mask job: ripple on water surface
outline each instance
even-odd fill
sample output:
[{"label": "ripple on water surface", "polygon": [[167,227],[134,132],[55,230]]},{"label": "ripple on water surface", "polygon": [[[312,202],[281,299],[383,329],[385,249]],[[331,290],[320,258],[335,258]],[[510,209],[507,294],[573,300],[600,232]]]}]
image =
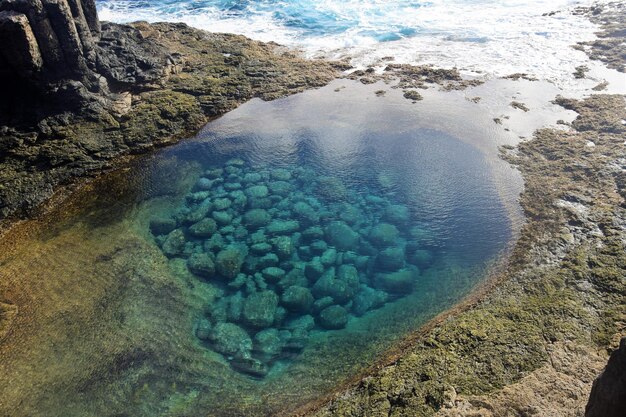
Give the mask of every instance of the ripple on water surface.
[{"label": "ripple on water surface", "polygon": [[[45,409],[49,415],[202,415],[260,415],[293,408],[318,397],[363,369],[401,338],[464,296],[483,275],[484,267],[500,253],[511,238],[510,222],[493,180],[488,157],[471,144],[409,119],[410,102],[390,100],[366,116],[363,103],[346,108],[331,96],[330,103],[310,94],[269,103],[254,101],[208,125],[196,138],[162,151],[136,164],[128,172],[101,179],[75,216],[58,224],[39,240],[17,249],[19,255],[6,261],[5,272],[22,277],[7,284],[19,286],[32,279],[29,294],[45,312],[24,313],[48,334],[43,343],[38,332],[25,335],[24,346],[35,345],[30,353],[13,356],[13,366],[30,380],[14,375],[14,391],[0,392],[4,398],[17,398],[30,383],[47,394],[29,396],[25,413]],[[52,356],[57,366],[48,366]]]}]

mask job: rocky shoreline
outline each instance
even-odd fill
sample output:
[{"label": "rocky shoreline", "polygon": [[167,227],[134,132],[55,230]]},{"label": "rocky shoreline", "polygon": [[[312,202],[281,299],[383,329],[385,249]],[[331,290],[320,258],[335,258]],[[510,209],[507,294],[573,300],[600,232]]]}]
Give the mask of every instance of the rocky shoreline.
[{"label": "rocky shoreline", "polygon": [[[579,113],[570,130],[540,129],[531,140],[502,149],[502,157],[519,168],[525,181],[521,202],[527,221],[506,267],[456,308],[442,315],[407,340],[404,346],[371,368],[366,375],[332,396],[301,409],[300,415],[331,416],[402,415],[473,416],[529,415],[572,416],[619,416],[621,412],[620,376],[623,372],[623,348],[626,332],[626,312],[623,301],[626,294],[626,179],[623,159],[626,130],[625,96],[604,94],[573,101],[558,96],[555,103]],[[608,6],[577,10],[604,26],[599,39],[583,49],[591,56],[624,73],[625,56],[621,51],[624,13],[624,3],[613,3]],[[611,352],[611,360],[589,396],[594,379],[601,373]]]},{"label": "rocky shoreline", "polygon": [[[593,379],[602,371],[610,352],[616,351],[626,323],[623,298],[626,293],[625,219],[626,179],[623,156],[626,113],[624,96],[595,95],[581,101],[558,98],[557,103],[579,114],[570,131],[543,129],[517,147],[503,149],[503,157],[519,168],[527,185],[520,201],[528,220],[505,270],[497,275],[491,285],[408,340],[401,350],[372,367],[370,374],[331,397],[301,409],[300,414],[324,416],[390,415],[493,416],[504,414],[570,416],[583,414]],[[6,223],[30,215],[66,187],[121,165],[131,156],[177,141],[202,127],[207,121],[254,97],[271,99],[326,84],[347,67],[343,64],[304,60],[274,44],[265,44],[234,35],[208,33],[179,24],[146,24],[120,25],[105,23],[98,30],[92,51],[101,58],[92,68],[86,51],[87,71],[106,79],[106,88],[92,91],[75,83],[86,73],[45,81],[44,97],[64,97],[70,85],[82,100],[81,108],[68,112],[53,104],[34,115],[22,108],[8,113],[15,101],[3,102],[0,110],[0,219]],[[624,71],[623,46],[615,41],[620,28],[610,27],[615,20],[589,8],[592,18],[607,23],[605,41],[616,47],[607,48],[595,41],[589,56],[606,62],[612,67]],[[410,82],[412,75],[440,77],[461,89],[465,85],[455,72],[389,66],[390,70],[408,76],[403,88],[421,88],[423,84]],[[365,84],[378,79],[364,71],[351,76]],[[598,382],[594,398],[606,398]],[[41,99],[40,90],[30,98]],[[3,308],[3,316],[15,313]]]},{"label": "rocky shoreline", "polygon": [[[190,136],[210,120],[255,97],[267,100],[325,85],[337,77],[344,64],[306,60],[275,44],[258,42],[236,35],[210,33],[179,24],[149,24],[140,22],[132,25],[100,24],[95,16],[94,31],[83,35],[89,40],[75,39],[75,45],[65,51],[65,61],[53,64],[45,59],[44,48],[28,62],[2,67],[0,82],[11,87],[0,101],[0,221],[27,217],[64,186],[75,184],[77,180],[92,177],[120,165],[125,156],[142,153]],[[0,37],[8,42],[15,38],[33,43],[35,37],[26,17],[32,11],[20,9],[20,3],[6,0],[0,6]],[[61,23],[49,12],[45,21],[53,22],[56,35],[76,32],[81,19],[68,17]],[[14,50],[6,49],[3,59],[24,52],[18,41]],[[75,67],[73,71],[58,70],[60,66]],[[70,62],[66,56],[72,56],[76,62]]]}]

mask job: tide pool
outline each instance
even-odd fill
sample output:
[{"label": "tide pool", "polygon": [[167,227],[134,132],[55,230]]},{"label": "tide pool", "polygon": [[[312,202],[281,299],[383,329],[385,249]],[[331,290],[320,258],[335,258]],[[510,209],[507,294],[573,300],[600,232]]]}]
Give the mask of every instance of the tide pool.
[{"label": "tide pool", "polygon": [[[373,94],[380,86],[341,81],[324,88],[272,102],[252,101],[210,123],[195,137],[141,158],[85,187],[46,217],[20,226],[2,244],[0,290],[5,300],[21,307],[0,364],[0,392],[6,408],[25,416],[137,416],[274,415],[291,411],[332,391],[384,358],[386,352],[434,316],[455,304],[484,278],[489,267],[505,253],[519,224],[515,211],[519,182],[516,173],[496,156],[500,138],[485,127],[494,125],[489,115],[477,115],[475,104],[454,93],[426,92],[430,110],[421,109],[393,89],[383,98]],[[437,100],[446,101],[446,113],[439,110]]]}]

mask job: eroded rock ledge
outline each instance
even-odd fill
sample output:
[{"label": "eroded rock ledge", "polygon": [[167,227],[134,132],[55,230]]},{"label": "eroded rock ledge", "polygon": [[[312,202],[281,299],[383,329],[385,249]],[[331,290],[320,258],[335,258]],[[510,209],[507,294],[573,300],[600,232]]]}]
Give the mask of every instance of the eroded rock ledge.
[{"label": "eroded rock ledge", "polygon": [[183,24],[146,24],[121,25],[98,22],[93,0],[0,0],[0,83],[4,91],[0,98],[0,220],[28,215],[61,186],[73,183],[77,178],[94,175],[114,166],[120,156],[144,152],[191,134],[211,118],[222,114],[251,98],[272,99],[328,83],[338,75],[341,64],[301,59],[275,44],[252,41],[242,36],[210,33],[190,28]]}]

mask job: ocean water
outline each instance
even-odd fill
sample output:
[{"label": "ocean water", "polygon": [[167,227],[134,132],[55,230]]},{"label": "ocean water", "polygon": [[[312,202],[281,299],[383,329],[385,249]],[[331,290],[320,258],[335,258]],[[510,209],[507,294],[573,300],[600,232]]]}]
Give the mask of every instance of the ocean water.
[{"label": "ocean water", "polygon": [[443,92],[425,92],[433,104],[423,113],[397,90],[377,98],[376,87],[340,80],[330,86],[272,102],[251,101],[206,126],[196,137],[137,160],[125,169],[102,177],[41,220],[21,225],[0,243],[0,292],[3,302],[21,306],[10,333],[0,344],[0,412],[15,416],[138,416],[273,415],[290,412],[354,378],[427,320],[455,304],[484,278],[487,270],[505,253],[520,224],[516,196],[520,189],[519,175],[497,157],[497,144],[506,139],[485,127],[494,125],[489,115],[477,116],[473,102]]},{"label": "ocean water", "polygon": [[429,63],[441,67],[455,67],[472,76],[501,76],[519,72],[525,72],[573,91],[581,88],[570,76],[576,66],[585,64],[591,67],[591,76],[599,78],[607,74],[596,74],[600,66],[590,62],[584,53],[570,48],[576,42],[594,39],[597,27],[585,18],[571,13],[576,7],[597,3],[590,0],[502,0],[441,0],[419,1],[345,0],[300,1],[274,0],[242,1],[212,0],[97,0],[101,19],[122,22],[137,20],[160,21],[183,21],[192,26],[213,31],[239,33],[262,41],[273,41],[302,50],[310,57],[347,58],[357,67],[374,66],[383,68],[389,58],[402,63]]}]

